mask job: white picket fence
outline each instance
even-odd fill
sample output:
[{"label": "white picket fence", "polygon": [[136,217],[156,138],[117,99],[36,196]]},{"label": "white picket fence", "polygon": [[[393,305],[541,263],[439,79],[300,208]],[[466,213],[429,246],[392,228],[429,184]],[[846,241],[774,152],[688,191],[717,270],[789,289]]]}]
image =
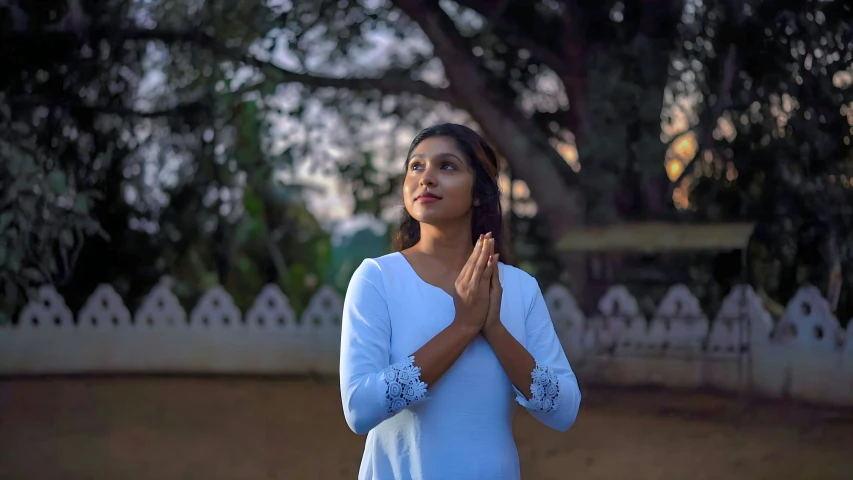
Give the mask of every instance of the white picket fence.
[{"label": "white picket fence", "polygon": [[[816,287],[803,287],[788,305],[785,315],[775,324],[757,296],[748,286],[738,286],[729,294],[713,321],[701,310],[698,300],[684,285],[672,285],[649,321],[642,313],[635,298],[623,286],[614,286],[598,301],[599,314],[586,319],[565,287],[557,285],[544,293],[558,334],[581,381],[623,385],[658,385],[682,388],[710,387],[723,390],[749,392],[768,397],[791,397],[818,403],[853,406],[853,321],[844,331]],[[205,293],[188,316],[171,290],[171,281],[168,277],[161,280],[133,314],[109,284],[98,287],[74,319],[63,299],[51,285],[40,288],[39,298],[25,306],[17,324],[0,327],[0,375],[95,373],[153,373],[336,374],[338,367],[342,298],[328,285],[318,291],[298,322],[284,293],[275,285],[267,285],[244,315],[226,291],[217,285]]]}]

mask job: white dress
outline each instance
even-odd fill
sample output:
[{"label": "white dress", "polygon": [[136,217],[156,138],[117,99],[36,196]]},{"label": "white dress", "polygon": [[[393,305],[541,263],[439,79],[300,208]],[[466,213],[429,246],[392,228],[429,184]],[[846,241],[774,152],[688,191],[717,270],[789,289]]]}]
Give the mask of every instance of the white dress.
[{"label": "white dress", "polygon": [[537,365],[531,376],[532,399],[526,399],[512,384],[488,342],[478,335],[448,371],[431,386],[421,382],[411,355],[454,321],[455,311],[453,299],[447,292],[422,280],[400,252],[375,259],[366,259],[355,272],[349,284],[344,304],[340,360],[340,383],[344,415],[349,426],[356,434],[368,434],[358,478],[362,480],[442,480],[446,479],[477,480],[494,479],[511,480],[520,478],[518,453],[512,434],[512,419],[518,402],[543,424],[560,431],[566,431],[575,421],[581,399],[577,381],[557,336],[537,281],[526,273],[512,266],[498,264],[503,290],[501,320],[507,329],[532,355]]}]

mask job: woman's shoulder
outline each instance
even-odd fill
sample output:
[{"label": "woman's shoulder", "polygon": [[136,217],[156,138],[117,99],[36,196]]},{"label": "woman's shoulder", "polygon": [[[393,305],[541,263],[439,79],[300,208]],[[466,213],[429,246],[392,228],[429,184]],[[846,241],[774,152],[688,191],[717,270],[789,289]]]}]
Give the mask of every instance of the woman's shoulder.
[{"label": "woman's shoulder", "polygon": [[364,258],[356,271],[372,272],[377,274],[388,270],[399,268],[399,262],[397,257],[401,255],[399,252],[394,252],[377,257],[372,257]]},{"label": "woman's shoulder", "polygon": [[538,288],[538,281],[532,275],[518,267],[500,262],[499,265],[499,272],[502,282],[505,281],[516,282],[527,287],[534,286]]},{"label": "woman's shoulder", "polygon": [[353,280],[360,278],[373,282],[384,282],[384,279],[401,268],[398,256],[400,256],[400,252],[395,252],[377,257],[372,257],[364,258],[360,264],[353,273]]},{"label": "woman's shoulder", "polygon": [[515,266],[499,263],[500,267],[499,271],[502,286],[505,292],[509,290],[518,294],[515,298],[519,301],[527,305],[531,304],[537,296],[541,295],[541,289],[537,279],[527,272]]}]

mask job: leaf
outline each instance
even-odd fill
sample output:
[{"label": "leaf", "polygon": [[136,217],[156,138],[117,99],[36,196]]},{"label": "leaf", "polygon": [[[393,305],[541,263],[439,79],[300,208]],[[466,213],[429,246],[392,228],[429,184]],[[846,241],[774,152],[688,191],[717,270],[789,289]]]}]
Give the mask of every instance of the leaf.
[{"label": "leaf", "polygon": [[47,180],[49,185],[54,192],[58,194],[62,194],[66,192],[67,188],[67,181],[65,173],[60,170],[54,170],[48,174]]},{"label": "leaf", "polygon": [[2,214],[0,214],[0,232],[4,231],[11,223],[14,218],[14,214],[11,212],[5,212]]},{"label": "leaf", "polygon": [[80,195],[78,195],[75,199],[73,207],[74,212],[84,215],[89,215],[89,202],[87,197]]},{"label": "leaf", "polygon": [[258,216],[262,214],[263,210],[263,206],[262,201],[255,193],[253,189],[248,188],[244,191],[243,200],[244,208],[249,215],[253,216]]},{"label": "leaf", "polygon": [[75,242],[74,237],[72,232],[68,230],[64,230],[60,232],[60,244],[67,248],[72,248]]},{"label": "leaf", "polygon": [[36,205],[34,200],[25,197],[26,199],[19,202],[19,205],[24,214],[23,217],[29,220],[28,222],[22,222],[21,226],[25,229],[29,229],[33,224],[33,222],[36,218]]},{"label": "leaf", "polygon": [[20,259],[18,254],[17,256],[14,250],[8,258],[8,263],[9,269],[13,272],[17,273],[20,268]]},{"label": "leaf", "polygon": [[44,277],[41,272],[37,269],[31,267],[23,268],[22,274],[25,278],[35,283],[40,283],[44,282]]}]

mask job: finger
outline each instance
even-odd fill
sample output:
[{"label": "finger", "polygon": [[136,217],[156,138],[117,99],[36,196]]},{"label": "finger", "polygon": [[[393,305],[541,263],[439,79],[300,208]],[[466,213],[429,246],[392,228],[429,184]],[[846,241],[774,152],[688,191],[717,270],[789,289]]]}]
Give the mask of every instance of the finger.
[{"label": "finger", "polygon": [[481,278],[488,261],[488,244],[491,241],[484,236],[481,248],[477,251],[477,257],[469,272],[469,281],[472,286],[478,284]]},{"label": "finger", "polygon": [[493,277],[493,272],[496,266],[490,259],[482,274],[482,277],[479,286],[479,288],[488,293],[491,289],[490,279]]},{"label": "finger", "polygon": [[[483,274],[485,279],[490,279],[494,269],[489,268],[492,267],[496,264],[496,256],[494,253],[494,243],[492,242],[488,249],[488,256],[486,269]],[[488,277],[486,276],[488,273]]]},{"label": "finger", "polygon": [[487,232],[489,233],[485,234],[484,238],[493,240],[486,245],[490,248],[489,249],[488,255],[490,256],[494,254],[494,250],[495,244],[494,237],[492,232]]},{"label": "finger", "polygon": [[484,271],[487,265],[489,256],[490,256],[488,252],[490,245],[488,245],[494,241],[493,239],[486,239],[482,249],[480,250],[480,254],[473,271],[471,276],[471,280],[469,280],[475,284],[478,284],[482,277]]},{"label": "finger", "polygon": [[492,255],[491,264],[493,267],[491,277],[491,285],[494,287],[500,287],[499,269],[498,264],[499,258],[499,254]]},{"label": "finger", "polygon": [[490,285],[492,287],[499,286],[498,271],[498,260],[499,254],[490,255],[487,265],[487,267],[483,273],[483,282]]},{"label": "finger", "polygon": [[481,235],[476,243],[468,260],[462,269],[458,277],[460,279],[467,281],[470,279],[470,275],[473,268],[475,264],[484,241],[484,237],[485,236]]}]

